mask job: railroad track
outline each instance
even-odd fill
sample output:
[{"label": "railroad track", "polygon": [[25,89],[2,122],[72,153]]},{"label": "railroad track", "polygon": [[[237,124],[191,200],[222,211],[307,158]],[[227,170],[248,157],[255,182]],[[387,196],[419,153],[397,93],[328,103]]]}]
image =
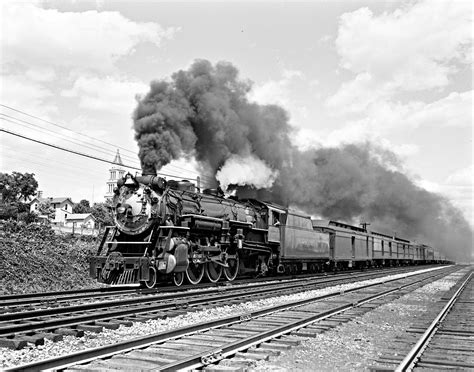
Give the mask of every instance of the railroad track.
[{"label": "railroad track", "polygon": [[[229,282],[207,283],[203,282],[198,285],[183,285],[179,287],[165,284],[153,289],[141,288],[136,285],[124,286],[119,286],[85,289],[62,291],[18,294],[4,295],[0,295],[0,314],[10,312],[22,312],[43,307],[53,306],[57,307],[58,304],[79,303],[88,300],[114,298],[133,295],[145,295],[176,292],[185,292],[190,290],[210,288],[216,288],[222,286],[233,286],[266,282],[285,282],[291,280],[298,280],[302,281],[319,277],[331,277],[351,275],[357,272],[332,272],[329,273],[305,274],[286,276],[251,278],[242,278]],[[400,270],[400,266],[396,268],[371,268],[366,270],[365,273],[382,271],[390,274],[391,272]],[[437,267],[439,265],[427,265],[423,268]],[[410,269],[410,267],[403,267],[402,269]],[[420,267],[410,266],[414,269]]]},{"label": "railroad track", "polygon": [[[68,371],[130,369],[170,370],[204,368],[208,370],[218,369],[223,365],[229,365],[236,368],[248,365],[256,360],[268,358],[269,355],[275,355],[298,344],[301,339],[294,336],[313,336],[352,319],[425,284],[453,272],[453,267],[419,274],[388,280],[314,298],[309,298],[248,313],[234,315],[229,317],[156,334],[116,344],[80,352],[66,356],[21,366],[6,370],[31,370],[56,369]],[[219,367],[211,366],[219,362]]]},{"label": "railroad track", "polygon": [[117,300],[94,302],[71,306],[48,307],[44,309],[0,314],[0,347],[7,347],[13,349],[20,349],[26,346],[28,342],[38,345],[43,344],[45,339],[59,341],[66,335],[83,336],[85,331],[100,332],[106,329],[118,329],[121,325],[130,326],[135,322],[144,322],[151,319],[162,319],[200,310],[204,307],[215,307],[221,305],[235,304],[253,300],[304,291],[323,288],[331,285],[377,277],[386,275],[412,271],[412,267],[397,270],[357,273],[326,277],[310,278],[279,282],[264,282],[247,286],[230,286],[209,288],[198,291],[179,292],[159,294],[155,292],[149,292],[140,296],[135,293],[132,297]]},{"label": "railroad track", "polygon": [[474,291],[473,274],[472,269],[438,302],[431,312],[421,318],[401,337],[395,340],[390,351],[385,352],[378,362],[379,366],[373,369],[378,371],[380,368],[394,370],[398,372],[415,370],[474,370],[474,301],[473,297]]}]

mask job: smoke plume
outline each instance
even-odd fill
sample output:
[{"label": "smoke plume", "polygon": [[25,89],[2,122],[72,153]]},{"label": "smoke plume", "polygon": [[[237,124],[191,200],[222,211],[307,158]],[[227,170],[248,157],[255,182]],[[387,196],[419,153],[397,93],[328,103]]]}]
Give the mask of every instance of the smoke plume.
[{"label": "smoke plume", "polygon": [[[196,60],[189,69],[175,72],[169,81],[152,81],[148,94],[139,99],[134,115],[135,137],[140,148],[139,155],[144,173],[155,172],[172,160],[191,156],[195,157],[205,172],[213,175],[215,184],[220,180],[224,188],[229,184],[247,185],[239,190],[252,189],[256,196],[287,206],[293,206],[310,214],[354,224],[364,221],[370,223],[369,229],[422,242],[436,247],[454,259],[470,260],[472,245],[472,230],[460,212],[446,199],[416,186],[400,169],[400,164],[394,154],[372,144],[348,145],[338,148],[322,148],[317,150],[301,151],[291,144],[290,137],[294,132],[283,109],[275,105],[259,105],[248,100],[247,96],[251,88],[251,82],[239,79],[238,71],[231,63],[219,62],[214,66],[207,60]],[[257,176],[265,176],[266,182]]]}]

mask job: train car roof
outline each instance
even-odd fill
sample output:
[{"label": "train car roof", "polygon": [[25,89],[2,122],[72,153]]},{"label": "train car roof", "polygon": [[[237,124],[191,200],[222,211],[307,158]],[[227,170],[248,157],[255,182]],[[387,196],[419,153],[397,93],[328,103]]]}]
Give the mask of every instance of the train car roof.
[{"label": "train car roof", "polygon": [[256,204],[270,209],[275,210],[280,213],[288,213],[288,212],[292,213],[292,211],[285,207],[277,204],[258,200],[254,199],[243,199],[240,201],[247,201],[254,205]]},{"label": "train car roof", "polygon": [[414,244],[416,244],[415,243],[409,240],[399,237],[386,234],[373,231],[371,231],[371,234],[375,236],[378,236],[390,239],[407,243]]},{"label": "train car roof", "polygon": [[369,232],[360,227],[355,226],[336,221],[332,220],[320,220],[312,219],[312,223],[313,227],[320,227],[336,229],[340,229],[351,230],[359,233],[363,233],[365,234]]},{"label": "train car roof", "polygon": [[347,230],[356,232],[360,234],[366,234],[388,239],[402,242],[412,244],[414,244],[408,240],[401,238],[388,235],[368,230],[366,230],[361,227],[356,226],[332,220],[317,220],[313,219],[312,221],[313,227],[320,227],[337,230]]}]

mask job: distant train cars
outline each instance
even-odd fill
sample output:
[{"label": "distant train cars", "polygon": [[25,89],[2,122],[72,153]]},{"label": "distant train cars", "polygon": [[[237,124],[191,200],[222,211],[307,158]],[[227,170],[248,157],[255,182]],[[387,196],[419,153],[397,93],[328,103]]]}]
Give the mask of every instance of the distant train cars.
[{"label": "distant train cars", "polygon": [[275,204],[253,199],[224,198],[220,190],[200,190],[188,181],[168,181],[155,175],[137,176],[127,174],[118,184],[113,201],[114,225],[107,228],[96,255],[90,260],[90,272],[92,277],[105,284],[140,284],[151,288],[162,282],[173,281],[178,287],[185,281],[196,285],[204,279],[211,282],[222,280],[232,281],[239,276],[254,276],[342,270],[349,268],[361,268],[442,262],[446,259],[434,248],[402,238],[370,231],[363,225],[359,227],[331,220],[314,220],[309,216]]},{"label": "distant train cars", "polygon": [[329,234],[330,248],[329,256],[334,267],[339,269],[355,267],[360,268],[372,266],[391,266],[413,264],[437,263],[444,262],[445,258],[428,245],[420,244],[398,237],[370,231],[363,227],[354,226],[331,220],[312,220],[313,228],[317,231]]}]

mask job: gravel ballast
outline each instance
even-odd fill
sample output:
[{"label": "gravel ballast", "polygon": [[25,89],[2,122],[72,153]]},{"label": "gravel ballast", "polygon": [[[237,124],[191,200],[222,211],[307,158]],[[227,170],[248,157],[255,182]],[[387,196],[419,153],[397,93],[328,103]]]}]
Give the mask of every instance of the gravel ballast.
[{"label": "gravel ballast", "polygon": [[455,285],[465,272],[458,272],[436,281],[407,294],[394,301],[381,306],[354,320],[312,338],[305,339],[301,345],[286,352],[268,362],[257,362],[254,371],[368,371],[372,367],[379,366],[377,359],[383,354],[385,350],[390,349],[394,339],[403,335],[414,321],[429,311],[445,292]]},{"label": "gravel ballast", "polygon": [[[68,354],[82,350],[120,342],[142,336],[190,325],[241,313],[250,312],[264,308],[286,303],[350,289],[363,285],[406,276],[406,274],[399,274],[371,280],[342,285],[285,296],[264,299],[236,305],[226,306],[188,313],[176,317],[159,320],[152,320],[142,323],[135,323],[130,327],[121,326],[116,330],[105,330],[99,334],[86,332],[84,337],[80,338],[66,336],[62,341],[56,342],[45,340],[45,345],[35,346],[31,344],[22,350],[12,350],[0,347],[0,368],[9,367]],[[373,349],[370,334],[379,332],[383,334],[395,327],[404,326],[398,321],[392,325],[393,314],[400,314],[400,318],[408,318],[420,305],[409,305],[414,307],[408,307],[405,301],[404,306],[394,305],[385,310],[372,320],[361,317],[360,324],[355,321],[342,327],[355,327],[340,332],[341,327],[333,331],[320,335],[321,339],[317,338],[305,342],[303,347],[291,350],[292,359],[287,357],[287,361],[292,360],[290,364],[285,363],[285,357],[267,364],[259,364],[257,368],[263,370],[275,370],[276,367],[288,370],[294,370],[296,366],[302,370],[314,370],[314,366],[320,366],[322,370],[334,370],[336,344],[343,351],[339,358],[338,365],[348,365],[348,369],[353,367],[360,370],[361,362],[367,360],[368,352]],[[444,290],[455,283],[450,280],[445,280],[440,284],[433,284],[437,291]],[[431,292],[421,292],[428,302],[433,296]],[[359,356],[359,364],[351,362],[351,354]],[[420,269],[417,273],[439,269]],[[387,311],[392,315],[385,320]],[[332,355],[331,362],[327,362]],[[342,356],[348,354],[347,359]],[[315,361],[322,362],[315,365]],[[403,311],[398,311],[399,306]],[[323,343],[320,348],[319,342]]]}]

